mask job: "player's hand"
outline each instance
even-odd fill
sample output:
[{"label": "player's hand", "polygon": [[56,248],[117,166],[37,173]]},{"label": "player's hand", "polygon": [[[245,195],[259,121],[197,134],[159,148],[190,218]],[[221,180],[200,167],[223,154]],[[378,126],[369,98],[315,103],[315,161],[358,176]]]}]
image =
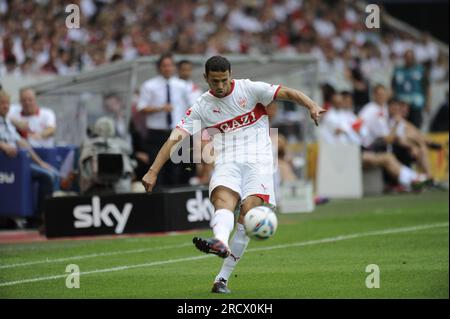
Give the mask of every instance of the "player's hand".
[{"label": "player's hand", "polygon": [[315,123],[316,126],[318,126],[318,123],[322,114],[326,112],[326,110],[319,106],[315,104],[310,107],[310,114],[311,118]]},{"label": "player's hand", "polygon": [[147,192],[151,192],[155,185],[157,180],[157,175],[154,171],[150,170],[144,175],[144,176],[142,179],[142,183],[146,191]]}]

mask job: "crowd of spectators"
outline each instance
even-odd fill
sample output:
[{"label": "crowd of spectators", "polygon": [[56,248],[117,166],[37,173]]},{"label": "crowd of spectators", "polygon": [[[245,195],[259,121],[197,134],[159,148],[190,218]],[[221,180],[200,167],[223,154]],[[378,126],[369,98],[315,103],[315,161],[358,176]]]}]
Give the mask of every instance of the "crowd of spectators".
[{"label": "crowd of spectators", "polygon": [[247,54],[270,54],[282,52],[287,54],[310,53],[319,58],[321,70],[338,70],[344,73],[353,73],[354,86],[361,88],[364,79],[373,71],[402,58],[407,49],[413,49],[419,63],[430,63],[432,80],[441,80],[448,77],[448,63],[428,34],[424,34],[422,39],[416,41],[407,33],[392,30],[385,25],[377,32],[365,27],[365,14],[356,7],[356,1],[296,0],[189,0],[185,1],[165,0],[130,0],[126,1],[110,0],[85,0],[71,1],[80,7],[80,28],[67,29],[66,22],[65,2],[57,0],[21,1],[0,0],[0,76],[6,74],[38,74],[47,73],[63,75],[72,74],[118,60],[129,60],[141,56],[158,55],[168,51],[181,54],[199,54],[208,55],[236,53]]},{"label": "crowd of spectators", "polygon": [[[352,93],[347,91],[338,92],[329,87],[329,100],[327,104],[328,110],[324,116],[319,131],[319,142],[329,144],[352,144],[361,147],[361,159],[364,168],[377,167],[382,168],[386,174],[386,186],[395,190],[416,190],[428,185],[436,185],[433,180],[428,154],[432,150],[442,151],[444,145],[434,142],[421,132],[410,119],[410,115],[414,107],[409,101],[395,91],[391,91],[383,85],[379,84],[372,88],[371,99],[360,111],[356,111]],[[439,121],[446,121],[448,126],[448,118]],[[448,110],[448,100],[446,104]]]}]

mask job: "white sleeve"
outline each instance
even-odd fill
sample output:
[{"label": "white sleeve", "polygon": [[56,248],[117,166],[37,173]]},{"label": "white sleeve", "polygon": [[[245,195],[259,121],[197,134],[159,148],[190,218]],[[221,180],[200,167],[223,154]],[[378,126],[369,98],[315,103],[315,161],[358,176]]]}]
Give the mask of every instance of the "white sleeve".
[{"label": "white sleeve", "polygon": [[146,86],[146,83],[143,83],[141,87],[138,101],[137,106],[138,111],[140,111],[151,104],[152,98],[151,90]]},{"label": "white sleeve", "polygon": [[192,135],[200,131],[203,127],[203,126],[200,115],[198,111],[198,109],[199,105],[196,103],[186,111],[185,115],[176,126],[176,127],[185,131],[191,135]]},{"label": "white sleeve", "polygon": [[250,86],[256,97],[258,102],[266,106],[272,102],[276,97],[276,95],[281,87],[280,85],[276,85],[263,82],[258,82],[260,81],[254,82],[249,80]]}]

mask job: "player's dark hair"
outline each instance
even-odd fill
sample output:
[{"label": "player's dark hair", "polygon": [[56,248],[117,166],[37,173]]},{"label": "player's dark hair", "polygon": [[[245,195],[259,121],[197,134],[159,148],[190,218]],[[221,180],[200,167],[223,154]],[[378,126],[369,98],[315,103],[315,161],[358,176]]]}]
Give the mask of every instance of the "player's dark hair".
[{"label": "player's dark hair", "polygon": [[228,71],[231,72],[231,65],[229,61],[225,58],[221,56],[214,56],[210,58],[209,58],[205,64],[205,73],[207,76],[210,71],[215,72],[224,72]]},{"label": "player's dark hair", "polygon": [[156,66],[159,71],[161,65],[164,60],[168,58],[172,60],[173,62],[173,57],[172,53],[168,52],[167,53],[163,53],[159,58],[156,63]]}]

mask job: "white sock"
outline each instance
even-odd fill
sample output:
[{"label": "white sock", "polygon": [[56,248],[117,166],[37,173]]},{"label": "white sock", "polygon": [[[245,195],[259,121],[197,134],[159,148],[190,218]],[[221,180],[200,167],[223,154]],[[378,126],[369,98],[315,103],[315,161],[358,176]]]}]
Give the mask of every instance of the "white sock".
[{"label": "white sock", "polygon": [[[248,244],[250,239],[245,232],[244,225],[237,223],[237,229],[231,241],[230,245],[230,249],[233,255],[226,258],[219,273],[216,277],[215,281],[217,281],[221,278],[228,280],[237,263],[243,255]],[[233,256],[237,258],[236,260]]]},{"label": "white sock", "polygon": [[416,172],[409,168],[405,166],[402,166],[400,170],[400,175],[399,173],[398,181],[404,186],[410,186],[413,180],[415,180],[418,176]]},{"label": "white sock", "polygon": [[224,209],[220,209],[215,212],[212,223],[211,222],[215,239],[218,239],[228,246],[228,240],[231,233],[234,227],[234,214],[230,210]]}]

